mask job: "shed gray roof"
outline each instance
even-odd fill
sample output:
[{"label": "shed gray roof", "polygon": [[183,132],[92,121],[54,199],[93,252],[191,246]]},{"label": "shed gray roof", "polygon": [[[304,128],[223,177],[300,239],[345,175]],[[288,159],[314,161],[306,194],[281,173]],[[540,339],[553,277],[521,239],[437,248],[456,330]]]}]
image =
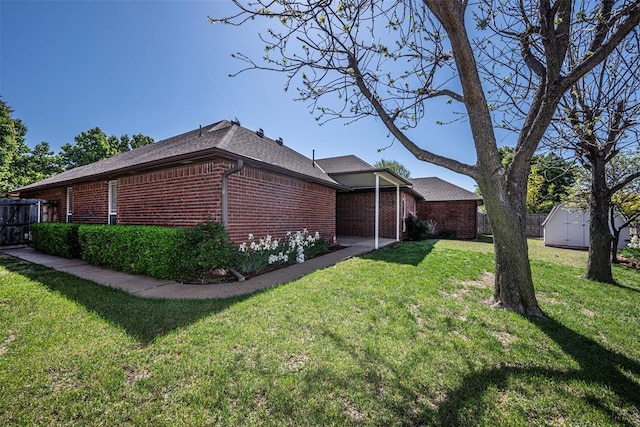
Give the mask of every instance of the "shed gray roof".
[{"label": "shed gray roof", "polygon": [[345,156],[334,157],[315,160],[316,162],[327,174],[372,170],[376,168],[365,161],[354,155],[347,155]]},{"label": "shed gray roof", "polygon": [[21,191],[54,186],[90,179],[96,179],[104,177],[114,177],[127,172],[151,169],[173,164],[185,164],[196,160],[218,155],[234,158],[241,157],[258,166],[279,170],[285,173],[297,175],[331,186],[339,188],[343,187],[319,168],[314,166],[312,160],[293,150],[265,136],[260,136],[255,132],[223,119],[222,121],[197,129],[102,160],[94,163],[69,170],[17,190]]},{"label": "shed gray roof", "polygon": [[429,177],[425,178],[414,178],[410,179],[413,185],[413,189],[421,195],[425,201],[454,201],[469,200],[482,201],[482,197],[477,194],[462,188],[436,177]]}]

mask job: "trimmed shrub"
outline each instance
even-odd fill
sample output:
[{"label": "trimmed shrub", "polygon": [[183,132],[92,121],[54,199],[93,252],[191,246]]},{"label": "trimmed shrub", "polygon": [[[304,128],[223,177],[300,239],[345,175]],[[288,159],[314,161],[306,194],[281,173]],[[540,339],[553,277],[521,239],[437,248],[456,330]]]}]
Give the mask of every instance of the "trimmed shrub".
[{"label": "trimmed shrub", "polygon": [[78,231],[79,239],[82,250],[82,258],[88,263],[130,273],[142,274],[158,278],[169,279],[178,278],[177,264],[176,260],[181,256],[175,251],[184,233],[184,229],[167,227],[145,226],[81,225]]},{"label": "trimmed shrub", "polygon": [[198,223],[194,228],[182,229],[182,235],[176,246],[176,254],[180,254],[176,262],[176,270],[179,278],[197,279],[205,272],[212,270],[223,269],[227,269],[233,264],[234,250],[229,241],[228,233],[222,224],[212,221],[208,221],[203,223]]},{"label": "trimmed shrub", "polygon": [[83,258],[88,263],[130,273],[147,275],[155,278],[191,281],[197,281],[203,273],[212,270],[228,268],[232,263],[233,251],[229,243],[227,232],[221,224],[212,221],[198,224],[193,228],[163,227],[155,226],[99,225],[81,225],[78,232]]},{"label": "trimmed shrub", "polygon": [[79,224],[69,223],[44,222],[42,223],[35,223],[31,225],[31,229],[33,245],[36,250],[52,255],[68,258],[80,258],[80,247],[78,237],[78,232]]},{"label": "trimmed shrub", "polygon": [[142,274],[161,279],[190,280],[197,280],[208,271],[228,268],[233,264],[234,250],[230,244],[226,230],[221,224],[210,221],[196,225],[192,228],[145,226],[105,225],[91,225],[56,223],[41,223],[32,225],[32,234],[35,249],[53,255],[69,258],[81,258],[91,264],[129,273]]}]

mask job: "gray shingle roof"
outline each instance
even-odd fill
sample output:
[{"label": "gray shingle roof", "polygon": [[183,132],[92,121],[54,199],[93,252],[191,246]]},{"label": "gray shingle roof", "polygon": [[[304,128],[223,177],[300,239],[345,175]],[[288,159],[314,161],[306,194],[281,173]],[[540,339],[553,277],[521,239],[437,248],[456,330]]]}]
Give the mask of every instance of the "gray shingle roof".
[{"label": "gray shingle roof", "polygon": [[351,172],[367,170],[375,170],[374,166],[370,165],[365,161],[354,155],[342,156],[315,160],[316,162],[323,170],[329,174],[336,173]]},{"label": "gray shingle roof", "polygon": [[265,136],[261,137],[254,132],[229,121],[224,120],[219,122],[154,143],[88,165],[75,168],[17,190],[17,191],[48,187],[105,176],[116,176],[122,173],[184,162],[214,155],[240,156],[260,166],[276,169],[310,178],[315,181],[338,187],[342,187],[319,168],[314,166],[312,160],[291,149]]},{"label": "gray shingle roof", "polygon": [[428,177],[426,178],[413,178],[409,180],[413,183],[413,189],[420,194],[421,194],[425,201],[452,201],[469,200],[482,201],[482,197],[477,194],[462,188],[436,177]]}]

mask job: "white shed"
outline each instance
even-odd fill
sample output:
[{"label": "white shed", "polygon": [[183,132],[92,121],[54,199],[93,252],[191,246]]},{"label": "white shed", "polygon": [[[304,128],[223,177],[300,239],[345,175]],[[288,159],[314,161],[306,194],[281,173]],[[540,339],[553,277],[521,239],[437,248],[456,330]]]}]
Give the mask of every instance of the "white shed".
[{"label": "white shed", "polygon": [[[543,223],[543,233],[544,245],[549,246],[575,248],[589,248],[589,225],[590,215],[589,210],[567,207],[560,203],[554,207]],[[619,248],[625,247],[630,238],[629,227],[625,227],[620,233]],[[624,222],[621,215],[617,215],[615,223],[620,225]]]}]

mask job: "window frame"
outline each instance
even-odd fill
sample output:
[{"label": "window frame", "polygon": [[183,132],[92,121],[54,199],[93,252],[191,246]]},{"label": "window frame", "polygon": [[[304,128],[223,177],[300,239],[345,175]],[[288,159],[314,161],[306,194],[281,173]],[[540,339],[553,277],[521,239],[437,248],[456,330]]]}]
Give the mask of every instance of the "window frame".
[{"label": "window frame", "polygon": [[[107,225],[113,225],[117,224],[117,195],[118,191],[117,187],[117,180],[110,180],[108,183],[108,196],[107,219]],[[114,204],[115,204],[115,209],[112,209]]]},{"label": "window frame", "polygon": [[67,187],[66,190],[66,222],[68,223],[72,223],[73,221],[73,187]]}]

